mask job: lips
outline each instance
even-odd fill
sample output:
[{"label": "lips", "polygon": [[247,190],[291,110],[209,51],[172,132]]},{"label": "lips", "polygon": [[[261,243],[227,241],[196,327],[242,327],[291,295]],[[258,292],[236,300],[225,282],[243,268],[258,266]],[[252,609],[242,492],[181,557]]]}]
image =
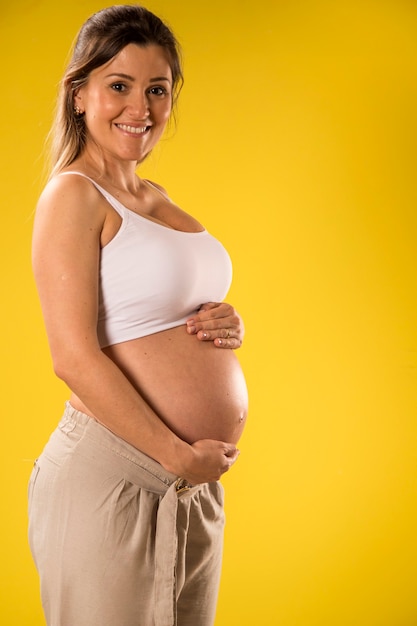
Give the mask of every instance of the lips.
[{"label": "lips", "polygon": [[130,125],[124,124],[116,124],[117,127],[121,130],[130,133],[138,135],[144,134],[150,127],[150,126],[139,127],[135,127]]}]

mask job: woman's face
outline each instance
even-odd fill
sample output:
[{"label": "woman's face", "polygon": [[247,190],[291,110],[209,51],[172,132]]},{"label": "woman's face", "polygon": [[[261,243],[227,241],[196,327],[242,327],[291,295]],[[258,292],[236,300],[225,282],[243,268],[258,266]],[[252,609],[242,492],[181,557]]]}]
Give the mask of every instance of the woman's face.
[{"label": "woman's face", "polygon": [[74,99],[74,104],[84,111],[87,134],[86,150],[98,145],[108,158],[141,162],[160,139],[170,115],[172,107],[172,72],[163,48],[155,45],[143,47],[130,43],[108,63],[98,68],[91,73],[87,84],[79,89]]}]

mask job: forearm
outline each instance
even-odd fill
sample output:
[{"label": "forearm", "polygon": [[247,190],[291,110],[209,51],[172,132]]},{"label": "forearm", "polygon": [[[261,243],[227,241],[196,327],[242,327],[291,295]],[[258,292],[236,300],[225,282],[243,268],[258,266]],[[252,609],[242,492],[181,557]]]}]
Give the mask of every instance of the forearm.
[{"label": "forearm", "polygon": [[167,470],[186,479],[192,484],[216,481],[236,462],[239,453],[234,444],[211,440],[200,440],[191,445],[182,440],[172,432],[147,403],[112,360],[99,350],[81,354],[83,358],[68,357],[68,353],[62,361],[66,364],[64,368],[55,367],[56,374],[65,381],[70,388],[80,399],[94,417],[115,434],[157,461]]},{"label": "forearm", "polygon": [[175,435],[163,422],[133,386],[116,364],[100,351],[93,354],[83,354],[81,358],[65,359],[65,367],[56,366],[55,370],[57,374],[79,398],[97,420],[117,435],[159,462],[169,471],[180,474],[191,452],[190,446]]}]

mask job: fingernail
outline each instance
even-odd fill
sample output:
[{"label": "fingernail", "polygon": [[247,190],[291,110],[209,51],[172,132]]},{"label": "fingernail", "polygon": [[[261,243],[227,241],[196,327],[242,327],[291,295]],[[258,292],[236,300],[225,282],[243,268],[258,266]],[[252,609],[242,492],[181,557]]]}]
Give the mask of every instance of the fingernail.
[{"label": "fingernail", "polygon": [[195,334],[196,330],[196,327],[191,325],[187,325],[187,331],[191,334]]},{"label": "fingernail", "polygon": [[223,340],[220,338],[219,338],[217,343],[219,344],[217,345],[221,345],[219,346],[223,345]]}]

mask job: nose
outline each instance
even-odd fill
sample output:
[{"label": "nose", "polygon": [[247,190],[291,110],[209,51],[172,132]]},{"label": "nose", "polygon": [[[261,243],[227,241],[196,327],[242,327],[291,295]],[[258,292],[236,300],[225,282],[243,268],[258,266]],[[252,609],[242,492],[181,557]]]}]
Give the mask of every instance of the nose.
[{"label": "nose", "polygon": [[129,100],[128,107],[129,113],[132,119],[140,120],[144,120],[148,118],[150,114],[150,109],[147,94],[141,93],[134,93]]}]

